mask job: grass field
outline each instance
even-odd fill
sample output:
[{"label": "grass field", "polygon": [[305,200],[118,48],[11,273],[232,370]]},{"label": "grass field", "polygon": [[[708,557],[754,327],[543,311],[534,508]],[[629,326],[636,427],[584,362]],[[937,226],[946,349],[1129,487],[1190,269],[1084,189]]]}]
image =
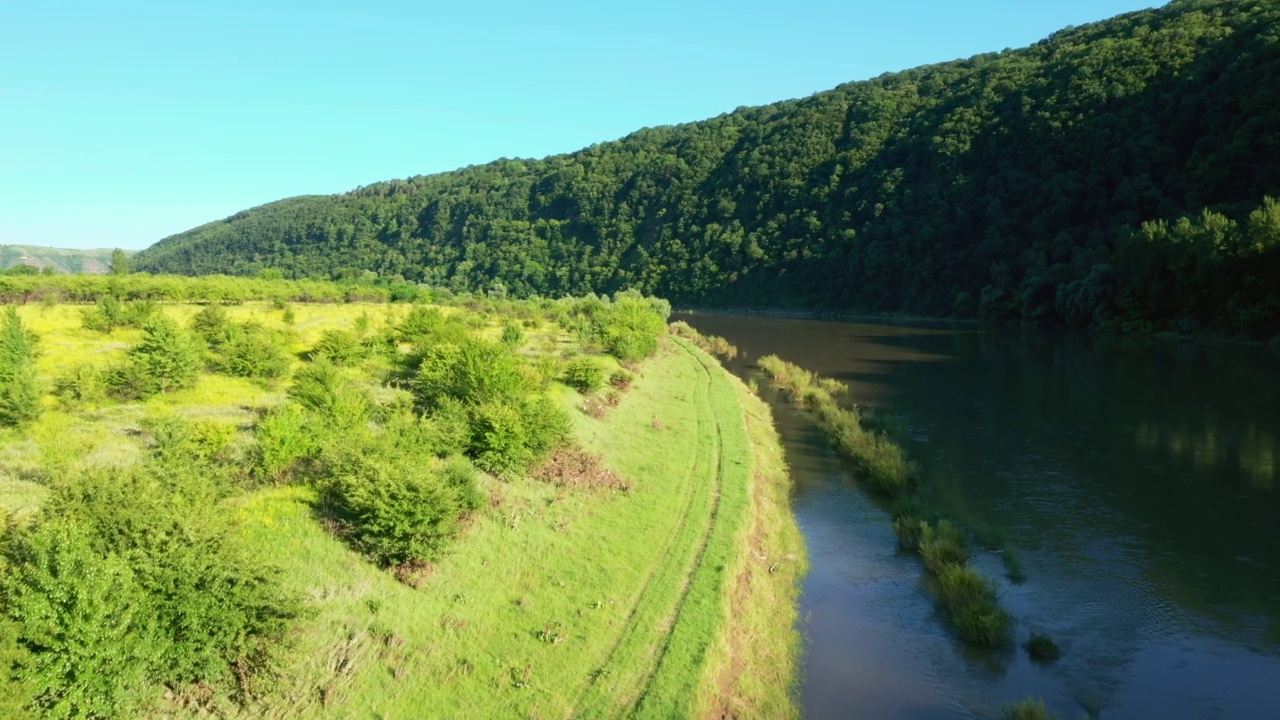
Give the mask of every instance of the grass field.
[{"label": "grass field", "polygon": [[[680,338],[667,338],[658,354],[640,366],[633,388],[600,418],[581,412],[583,397],[563,385],[555,392],[573,412],[577,442],[633,484],[631,491],[562,488],[530,479],[482,479],[487,504],[469,519],[466,531],[416,588],[406,586],[334,537],[315,516],[312,490],[297,486],[260,488],[232,499],[242,533],[307,600],[308,613],[295,625],[274,677],[254,688],[256,698],[244,706],[226,702],[198,712],[254,718],[587,717],[795,717],[792,690],[798,646],[795,599],[805,553],[788,505],[789,479],[767,407],[707,355]],[[257,410],[283,402],[283,387],[205,374],[194,388],[135,404],[110,404],[85,411],[60,407],[53,399],[34,426],[0,435],[0,509],[29,516],[44,495],[42,472],[87,463],[129,463],[140,451],[135,437],[142,418],[166,412],[222,420],[250,430]],[[106,364],[137,339],[138,331],[118,330],[108,335],[81,330],[78,307],[23,307],[26,325],[42,336],[39,370],[48,381],[80,362]],[[327,328],[352,326],[364,314],[376,325],[405,309],[384,305],[292,305],[295,351],[303,351]],[[285,327],[282,310],[253,303],[227,308],[234,318]],[[527,346],[554,348],[570,341],[545,327],[534,328]],[[190,716],[193,711],[158,700],[153,716]],[[199,308],[165,305],[164,312],[185,320]]]}]

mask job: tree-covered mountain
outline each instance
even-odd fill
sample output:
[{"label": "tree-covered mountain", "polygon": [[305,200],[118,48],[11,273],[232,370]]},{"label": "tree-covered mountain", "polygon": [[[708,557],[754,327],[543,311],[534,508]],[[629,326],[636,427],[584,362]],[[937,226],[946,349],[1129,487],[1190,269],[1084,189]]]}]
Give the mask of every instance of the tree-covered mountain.
[{"label": "tree-covered mountain", "polygon": [[384,182],[336,196],[298,197],[276,202],[164,239],[137,257],[138,269],[185,273],[253,273],[268,266],[298,277],[375,273],[471,290],[498,282],[514,293],[562,294],[633,287],[683,304],[890,311],[1075,325],[1202,328],[1266,337],[1280,332],[1280,205],[1264,198],[1280,195],[1280,3],[1275,0],[1177,0],[1164,7],[1062,31],[1031,47],[888,74],[797,100],[738,110],[706,121],[641,130],[625,138],[542,160],[503,160],[446,173]]}]

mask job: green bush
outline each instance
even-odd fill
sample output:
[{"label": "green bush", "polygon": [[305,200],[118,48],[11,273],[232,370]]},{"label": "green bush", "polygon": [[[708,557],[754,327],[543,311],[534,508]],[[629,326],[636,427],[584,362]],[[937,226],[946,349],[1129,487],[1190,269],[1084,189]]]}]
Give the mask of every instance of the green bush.
[{"label": "green bush", "polygon": [[142,340],[130,350],[124,364],[112,368],[108,374],[108,383],[114,395],[127,399],[142,398],[155,394],[192,387],[198,378],[203,362],[203,349],[198,339],[179,328],[173,321],[158,315],[145,325]]},{"label": "green bush", "polygon": [[287,374],[292,361],[286,349],[284,338],[256,324],[248,324],[235,328],[226,342],[218,349],[213,364],[214,369],[232,376],[265,379],[278,379]]},{"label": "green bush", "polygon": [[467,407],[453,398],[444,398],[431,412],[429,416],[424,417],[421,421],[424,433],[430,437],[429,443],[437,455],[444,456],[464,453],[469,449],[471,432],[470,425],[470,415]]},{"label": "green bush", "polygon": [[14,307],[7,307],[0,322],[0,426],[21,424],[36,419],[41,413],[42,390],[35,367],[36,347],[36,337],[26,330]]},{"label": "green bush", "polygon": [[657,350],[659,338],[667,331],[666,321],[671,307],[664,301],[642,297],[635,293],[620,293],[615,296],[613,303],[596,315],[599,335],[607,352],[624,361],[637,361],[650,356]]},{"label": "green bush", "polygon": [[316,413],[328,423],[341,428],[355,427],[368,421],[370,409],[367,395],[344,377],[341,370],[324,358],[306,365],[295,374],[293,383],[288,392],[289,396],[300,403],[303,407]]},{"label": "green bush", "polygon": [[521,345],[524,339],[524,333],[520,325],[514,322],[508,322],[504,325],[501,337],[500,343],[509,348],[516,349]]},{"label": "green bush", "polygon": [[159,313],[159,307],[154,301],[146,300],[123,303],[112,293],[101,296],[94,309],[82,311],[82,324],[85,329],[108,332],[120,327],[129,327],[140,328]]},{"label": "green bush", "polygon": [[88,533],[69,519],[49,518],[32,531],[11,539],[4,551],[8,567],[1,590],[4,614],[17,625],[20,642],[30,651],[22,671],[34,695],[33,708],[44,718],[84,718],[128,716],[138,704],[145,679],[160,657],[160,644],[155,628],[152,608],[127,563],[118,556],[95,553]]},{"label": "green bush", "polygon": [[179,463],[191,462],[209,463],[225,453],[235,440],[237,430],[233,424],[202,420],[193,421],[173,416],[146,418],[142,424],[144,429],[151,433],[155,442],[154,453],[163,461]]},{"label": "green bush", "polygon": [[34,717],[28,709],[34,698],[33,684],[25,671],[30,662],[30,655],[20,642],[21,627],[6,616],[0,615],[0,717],[12,720],[27,720]]},{"label": "green bush", "polygon": [[578,357],[567,364],[564,374],[565,383],[582,393],[592,392],[601,388],[605,382],[605,372],[603,367],[592,359],[585,357]]},{"label": "green bush", "polygon": [[211,304],[205,306],[190,319],[190,329],[200,337],[212,348],[217,348],[230,340],[233,332],[234,325],[224,307],[218,304]]},{"label": "green bush", "polygon": [[393,332],[393,338],[398,342],[410,344],[423,351],[434,344],[447,343],[460,344],[469,338],[469,333],[465,325],[454,317],[447,316],[437,308],[415,306]]},{"label": "green bush", "polygon": [[461,345],[447,344],[436,345],[425,353],[413,383],[413,391],[419,406],[428,409],[435,407],[443,397],[450,397],[468,405],[478,405],[493,401],[505,401],[521,399],[536,389],[536,372],[528,366],[524,359],[507,348],[497,344],[476,340],[472,340]]},{"label": "green bush", "polygon": [[289,621],[301,611],[299,600],[284,590],[279,573],[254,558],[233,526],[231,514],[220,503],[231,491],[218,476],[197,465],[162,455],[161,462],[150,462],[128,471],[93,472],[57,488],[47,507],[47,517],[71,517],[91,535],[96,551],[125,561],[147,608],[146,626],[157,635],[153,641],[158,662],[150,669],[154,680],[170,685],[243,681],[266,668],[272,651],[281,644]]},{"label": "green bush", "polygon": [[76,366],[66,373],[55,380],[54,394],[70,403],[81,403],[90,404],[100,402],[106,399],[110,389],[107,376],[100,368],[86,364]]},{"label": "green bush", "polygon": [[347,365],[362,359],[367,355],[366,349],[359,337],[354,332],[336,329],[330,329],[324,331],[310,353],[312,358],[324,358],[337,365]]},{"label": "green bush", "polygon": [[564,443],[571,429],[571,421],[563,409],[548,398],[535,398],[516,403],[492,401],[472,409],[468,453],[481,468],[496,474],[525,470],[544,458],[553,449]]},{"label": "green bush", "polygon": [[534,456],[529,447],[524,419],[518,409],[507,403],[492,401],[473,409],[469,450],[478,465],[487,471],[497,474],[523,469],[532,463]]},{"label": "green bush", "polygon": [[274,409],[264,417],[255,430],[256,445],[254,469],[259,478],[276,483],[288,478],[298,464],[305,459],[313,456],[318,448],[318,440],[315,430],[311,427],[308,414],[300,404],[291,402]]},{"label": "green bush", "polygon": [[328,512],[346,526],[356,546],[384,566],[424,562],[437,558],[450,540],[458,534],[460,517],[480,506],[480,495],[475,486],[475,473],[463,462],[444,463],[393,452],[383,440],[381,445],[367,443],[353,451],[350,446],[332,461],[332,475],[324,482],[322,497]]}]

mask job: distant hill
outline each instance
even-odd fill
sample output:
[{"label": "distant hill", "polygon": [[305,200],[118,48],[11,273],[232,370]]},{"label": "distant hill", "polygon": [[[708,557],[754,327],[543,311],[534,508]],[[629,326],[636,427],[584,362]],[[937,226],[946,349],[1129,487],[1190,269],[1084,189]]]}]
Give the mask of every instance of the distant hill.
[{"label": "distant hill", "polygon": [[[42,269],[50,266],[60,273],[107,274],[110,264],[110,260],[113,249],[66,249],[19,245],[0,245],[0,269],[6,269],[21,264],[32,265]],[[135,251],[126,251],[128,255],[133,255]]]},{"label": "distant hill", "polygon": [[686,305],[890,311],[1089,327],[1204,329],[1263,337],[1280,334],[1280,205],[1265,198],[1280,195],[1280,0],[1177,0],[1166,6],[1058,32],[1031,47],[893,73],[804,98],[736,111],[700,122],[641,130],[625,138],[542,160],[504,160],[445,173],[380,183],[340,195],[298,197],[267,204],[165,239],[138,255],[137,268],[180,273],[252,273],[269,266],[296,277],[343,276],[366,271],[461,289],[501,282],[510,293],[555,295],[633,287]]}]

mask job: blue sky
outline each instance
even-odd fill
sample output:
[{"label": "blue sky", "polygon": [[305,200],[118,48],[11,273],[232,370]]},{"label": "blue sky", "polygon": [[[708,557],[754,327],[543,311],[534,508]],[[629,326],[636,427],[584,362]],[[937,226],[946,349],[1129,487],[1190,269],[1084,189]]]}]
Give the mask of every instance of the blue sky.
[{"label": "blue sky", "polygon": [[641,127],[698,120],[740,107],[797,97],[885,72],[1033,43],[1059,28],[1150,6],[1141,0],[973,0],[963,3],[939,0],[783,0],[724,3],[654,0],[647,3],[493,2],[353,2],[256,0],[110,1],[20,0],[0,6],[0,244],[142,248],[168,235],[285,196],[342,191],[379,180],[442,171],[504,157],[543,157],[619,137]]}]

